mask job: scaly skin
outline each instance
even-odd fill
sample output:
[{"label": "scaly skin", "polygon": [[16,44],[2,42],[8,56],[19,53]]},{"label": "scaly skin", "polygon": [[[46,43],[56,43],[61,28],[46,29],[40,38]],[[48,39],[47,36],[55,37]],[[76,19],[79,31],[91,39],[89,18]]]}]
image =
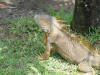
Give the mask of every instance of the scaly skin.
[{"label": "scaly skin", "polygon": [[74,63],[78,64],[78,69],[83,72],[84,72],[84,75],[95,75],[95,72],[93,68],[91,67],[93,66],[98,67],[96,68],[100,67],[100,55],[99,55],[97,50],[86,40],[81,39],[79,36],[75,35],[69,31],[66,27],[67,26],[62,25],[57,22],[56,18],[46,15],[36,15],[34,18],[36,22],[39,26],[39,27],[43,29],[44,33],[45,31],[47,35],[48,34],[45,39],[47,40],[43,42],[47,43],[46,44],[46,48],[44,54],[40,55],[39,58],[43,60],[45,60],[49,59],[50,53],[52,49],[52,45],[55,49],[57,53],[58,52],[65,60],[69,60]]}]

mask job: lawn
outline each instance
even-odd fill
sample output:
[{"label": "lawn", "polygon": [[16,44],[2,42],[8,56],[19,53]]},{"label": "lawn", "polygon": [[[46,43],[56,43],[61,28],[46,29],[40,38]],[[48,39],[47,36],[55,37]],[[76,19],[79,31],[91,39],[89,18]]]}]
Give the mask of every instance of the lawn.
[{"label": "lawn", "polygon": [[[77,71],[77,65],[71,63],[65,60],[56,53],[57,54],[51,54],[49,60],[47,60],[41,61],[37,58],[39,54],[44,52],[44,48],[45,48],[43,41],[43,32],[42,30],[38,28],[38,26],[35,22],[33,18],[34,17],[19,17],[17,18],[8,20],[8,19],[6,20],[8,24],[8,25],[4,27],[5,26],[0,26],[0,34],[2,37],[1,36],[0,45],[0,75],[76,75],[77,73],[82,74],[78,69]],[[67,22],[63,22],[68,25],[69,29],[70,28],[70,24],[72,17],[72,13],[64,13],[62,10],[58,12],[53,11],[55,10],[50,9],[50,15],[57,17],[59,19],[64,20]],[[95,39],[95,37],[99,37],[96,39],[100,39],[100,35],[96,32],[98,31],[96,29],[94,33],[90,32],[89,37],[91,38],[87,39],[91,42],[97,41]],[[1,35],[2,34],[4,29],[6,30],[6,33],[3,35]]]}]

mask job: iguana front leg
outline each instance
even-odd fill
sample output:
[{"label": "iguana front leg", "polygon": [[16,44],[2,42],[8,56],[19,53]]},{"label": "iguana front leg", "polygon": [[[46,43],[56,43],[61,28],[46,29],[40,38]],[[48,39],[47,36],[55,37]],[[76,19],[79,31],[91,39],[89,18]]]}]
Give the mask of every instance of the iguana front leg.
[{"label": "iguana front leg", "polygon": [[49,59],[51,49],[51,45],[49,41],[49,39],[47,39],[46,48],[44,53],[39,55],[38,59],[39,58],[41,60],[45,60]]},{"label": "iguana front leg", "polygon": [[[45,46],[47,43],[47,34],[48,33],[44,32],[43,39]],[[53,46],[51,44],[51,52],[54,53],[55,53],[55,50]]]},{"label": "iguana front leg", "polygon": [[78,69],[83,72],[84,72],[84,75],[95,75],[95,71],[94,70],[91,66],[90,64],[89,66],[89,63],[85,61],[81,62],[78,66]]},{"label": "iguana front leg", "polygon": [[39,55],[39,59],[41,60],[45,60],[49,59],[50,53],[52,48],[51,43],[55,43],[54,42],[56,38],[56,34],[52,33],[49,35],[48,35],[47,39],[46,48],[44,53]]}]

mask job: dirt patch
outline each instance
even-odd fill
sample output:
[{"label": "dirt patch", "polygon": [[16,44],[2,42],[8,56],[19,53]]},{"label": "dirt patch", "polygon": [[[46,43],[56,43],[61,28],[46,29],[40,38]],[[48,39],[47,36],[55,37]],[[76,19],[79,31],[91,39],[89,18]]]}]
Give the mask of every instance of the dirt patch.
[{"label": "dirt patch", "polygon": [[0,3],[1,4],[0,9],[0,25],[3,24],[5,24],[5,19],[10,19],[15,18],[21,16],[19,17],[31,16],[35,13],[40,13],[41,12],[48,13],[49,8],[52,8],[57,11],[58,10],[63,7],[66,12],[68,11],[72,11],[74,7],[74,4],[75,0],[42,0],[44,1],[38,0],[1,0]]},{"label": "dirt patch", "polygon": [[8,19],[12,19],[18,17],[23,17],[28,16],[29,17],[33,15],[34,13],[38,11],[39,10],[34,10],[21,8],[0,8],[0,26],[2,24],[6,24],[6,21],[4,20]]}]

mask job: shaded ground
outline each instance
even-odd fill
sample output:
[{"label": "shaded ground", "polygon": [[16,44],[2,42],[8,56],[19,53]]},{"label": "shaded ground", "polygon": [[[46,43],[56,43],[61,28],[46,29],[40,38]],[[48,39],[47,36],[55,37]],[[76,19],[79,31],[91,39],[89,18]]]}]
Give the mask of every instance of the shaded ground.
[{"label": "shaded ground", "polygon": [[9,19],[13,19],[19,17],[33,17],[33,14],[38,13],[39,13],[39,10],[33,9],[35,10],[31,9],[19,8],[9,7],[5,7],[7,8],[0,8],[0,39],[4,37],[9,36],[9,38],[13,38],[13,35],[9,35],[8,32],[8,24],[9,24],[7,20]]},{"label": "shaded ground", "polygon": [[31,16],[36,12],[38,12],[38,10],[27,9],[21,8],[0,8],[0,24],[5,24],[5,19],[10,19],[14,18],[19,17]]},{"label": "shaded ground", "polygon": [[[5,23],[4,20],[4,19],[11,18],[15,18],[21,16],[19,17],[23,16],[21,17],[30,16],[31,16],[35,13],[39,12],[43,12],[48,13],[48,10],[51,8],[55,9],[53,10],[58,10],[63,7],[65,11],[72,11],[74,7],[74,0],[43,0],[45,1],[37,0],[17,0],[19,1],[15,0],[3,0],[5,1],[1,0],[0,7],[0,25],[1,23]],[[5,3],[11,3],[11,5],[7,4]],[[3,5],[2,3],[3,1]]]},{"label": "shaded ground", "polygon": [[[13,19],[19,17],[33,17],[34,14],[41,13],[48,13],[50,12],[45,10],[45,8],[40,8],[44,6],[43,5],[41,2],[40,6],[35,5],[37,6],[34,5],[36,4],[33,5],[30,1],[28,4],[27,0],[24,4],[23,2],[22,4],[17,6],[7,5],[4,3],[0,3],[0,25],[1,27],[0,26],[1,30],[2,33],[0,34],[0,38],[3,38],[3,36],[8,36],[10,35],[6,32],[8,32],[7,29],[8,22],[6,21],[9,19]],[[47,9],[49,10],[49,8]]]}]

